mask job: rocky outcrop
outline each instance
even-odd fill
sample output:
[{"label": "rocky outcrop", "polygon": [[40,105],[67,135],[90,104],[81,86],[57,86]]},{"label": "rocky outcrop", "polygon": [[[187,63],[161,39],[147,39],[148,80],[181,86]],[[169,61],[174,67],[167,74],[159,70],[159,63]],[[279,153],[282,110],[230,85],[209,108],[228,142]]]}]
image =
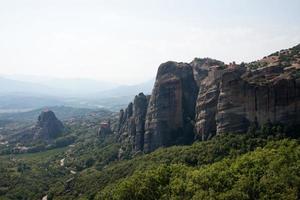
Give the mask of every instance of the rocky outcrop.
[{"label": "rocky outcrop", "polygon": [[[218,111],[216,116],[217,122],[217,133],[220,134],[226,132],[246,132],[250,124],[254,123],[260,126],[267,123],[296,124],[300,123],[300,117],[299,113],[300,109],[300,79],[295,79],[293,75],[296,71],[292,72],[284,72],[283,69],[279,70],[265,68],[254,73],[249,72],[242,75],[242,77],[237,71],[225,73],[221,80],[220,90],[221,94],[219,98],[218,107]],[[260,82],[258,76],[265,76]]]},{"label": "rocky outcrop", "polygon": [[220,92],[220,81],[224,72],[223,68],[223,64],[219,65],[213,65],[207,68],[207,76],[200,81],[199,86],[200,88],[195,109],[196,110],[195,125],[195,129],[197,133],[195,137],[198,139],[205,140],[209,139],[215,135],[216,131],[216,119],[215,117],[217,113],[217,106],[219,98]]},{"label": "rocky outcrop", "polygon": [[245,133],[253,123],[258,127],[268,123],[290,125],[300,125],[300,44],[294,48],[277,52],[252,63],[238,65],[233,62],[227,65],[220,61],[208,58],[200,59],[196,58],[190,63],[166,62],[159,67],[154,87],[149,100],[142,94],[138,95],[125,111],[121,110],[119,120],[118,132],[122,141],[126,141],[131,145],[133,150],[138,151],[150,152],[160,147],[168,146],[176,144],[188,144],[196,139],[207,140],[218,134],[230,132],[237,133]]},{"label": "rocky outcrop", "polygon": [[153,91],[148,106],[145,127],[144,150],[145,152],[149,152],[161,146],[169,146],[175,144],[186,144],[193,141],[193,121],[195,113],[195,106],[198,90],[197,84],[194,79],[193,69],[191,65],[184,63],[168,62],[163,64],[159,67]]},{"label": "rocky outcrop", "polygon": [[58,120],[53,112],[49,110],[46,110],[41,113],[38,118],[38,121],[35,127],[35,138],[40,138],[45,140],[54,139],[58,137],[63,132],[64,128],[64,127],[61,121]]},{"label": "rocky outcrop", "polygon": [[195,131],[196,137],[205,140],[209,139],[215,135],[228,132],[241,133],[246,133],[251,123],[258,127],[268,123],[276,124],[291,125],[300,124],[299,106],[300,102],[300,95],[299,91],[300,87],[299,81],[300,61],[300,50],[298,46],[288,50],[284,50],[266,57],[261,60],[247,64],[236,65],[232,64],[210,70],[207,77],[202,80],[196,106],[196,120]]},{"label": "rocky outcrop", "polygon": [[108,121],[104,121],[100,123],[100,126],[98,130],[97,135],[101,137],[108,135],[112,133],[110,122],[110,120],[106,120]]},{"label": "rocky outcrop", "polygon": [[131,116],[132,118],[133,110],[133,104],[131,101],[128,106],[125,110],[121,109],[119,114],[119,118],[118,133],[124,134],[125,132],[125,135],[128,131],[128,127],[130,126],[130,121],[129,123]]},{"label": "rocky outcrop", "polygon": [[148,105],[149,97],[146,96],[142,93],[139,94],[139,95],[135,97],[133,105],[133,112],[135,128],[134,133],[135,135],[133,141],[134,139],[134,150],[137,151],[143,151],[144,149],[144,142],[145,126],[145,122],[147,109]]},{"label": "rocky outcrop", "polygon": [[45,142],[49,144],[49,143],[53,142],[56,138],[60,136],[66,131],[64,126],[61,121],[58,120],[53,112],[48,110],[45,110],[39,115],[37,121],[35,125],[22,129],[21,131],[11,135],[7,138],[11,144],[16,144],[16,149],[15,147],[16,152],[28,151],[28,148],[23,148],[24,146],[22,145],[31,145],[36,142],[39,141]]},{"label": "rocky outcrop", "polygon": [[241,75],[245,72],[246,69],[242,67],[238,67],[238,68],[230,70],[225,70],[221,78],[219,83],[218,88],[219,93],[217,103],[217,109],[214,117],[216,124],[216,128],[214,133],[220,133],[233,132],[235,133],[246,132],[250,124],[250,120],[246,117],[245,113],[247,112],[245,108],[246,103],[247,93],[245,86],[245,82],[241,79]]},{"label": "rocky outcrop", "polygon": [[145,122],[145,119],[148,105],[149,97],[150,96],[147,96],[142,93],[141,93],[136,96],[135,97],[133,103],[131,102],[125,110],[121,110],[119,116],[119,123],[117,132],[118,132],[120,139],[124,145],[125,151],[128,146],[132,150],[136,152],[137,151],[143,151],[144,147]]},{"label": "rocky outcrop", "polygon": [[223,68],[225,67],[225,63],[222,62],[214,59],[208,58],[199,59],[201,58],[195,58],[190,64],[193,68],[194,78],[199,88],[200,87],[201,87],[202,82],[208,75],[209,71],[213,69],[214,68],[219,67]]},{"label": "rocky outcrop", "polygon": [[195,105],[198,91],[198,87],[194,77],[193,67],[189,64],[172,62],[168,62],[161,65],[159,68],[154,87],[151,97],[147,97],[142,93],[135,97],[134,102],[129,104],[125,110],[120,110],[118,131],[121,141],[126,144],[131,144],[134,151],[140,151],[149,152],[161,146],[169,146],[175,144],[188,144],[194,140],[193,127],[195,112]]}]

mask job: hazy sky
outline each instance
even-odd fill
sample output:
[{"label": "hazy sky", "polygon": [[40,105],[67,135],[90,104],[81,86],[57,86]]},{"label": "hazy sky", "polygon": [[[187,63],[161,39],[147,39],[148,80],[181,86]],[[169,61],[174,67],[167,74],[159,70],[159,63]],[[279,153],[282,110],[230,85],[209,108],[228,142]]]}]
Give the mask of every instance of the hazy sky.
[{"label": "hazy sky", "polygon": [[117,0],[4,0],[0,0],[0,74],[19,74],[73,78],[90,78],[111,81],[121,83],[135,83],[150,79],[155,76],[157,68],[160,63],[170,60],[189,62],[195,57],[210,57],[222,60],[226,62],[235,61],[252,61],[283,48],[287,48],[300,43],[300,0]]}]

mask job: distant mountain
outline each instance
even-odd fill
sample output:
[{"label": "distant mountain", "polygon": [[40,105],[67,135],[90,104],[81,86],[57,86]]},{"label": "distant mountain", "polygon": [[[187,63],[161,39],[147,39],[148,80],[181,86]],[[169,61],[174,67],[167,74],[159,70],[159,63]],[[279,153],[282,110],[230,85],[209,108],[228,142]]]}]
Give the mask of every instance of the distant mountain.
[{"label": "distant mountain", "polygon": [[23,77],[14,77],[10,76],[10,78],[18,78],[21,80],[16,80],[0,77],[0,112],[13,112],[18,111],[31,110],[47,106],[60,106],[62,105],[75,107],[94,108],[107,108],[113,110],[118,110],[126,105],[137,93],[142,92],[146,94],[150,94],[154,83],[154,79],[135,85],[119,85],[105,82],[86,79],[45,79],[45,80],[37,78]]},{"label": "distant mountain", "polygon": [[85,97],[87,96],[92,97],[103,98],[112,97],[127,96],[134,95],[139,92],[150,93],[152,88],[154,84],[154,79],[149,80],[142,83],[137,84],[133,85],[122,85],[115,83],[95,80],[89,79],[68,79],[52,78],[46,77],[44,78],[33,76],[10,75],[0,77],[0,94],[25,94],[44,95],[64,97]]},{"label": "distant mountain", "polygon": [[115,83],[109,82],[101,81],[89,79],[52,79],[46,81],[40,82],[43,83],[43,84],[56,89],[59,90],[67,91],[67,94],[70,96],[79,97],[89,95],[107,90],[112,89],[119,86],[120,85]]},{"label": "distant mountain", "polygon": [[102,81],[100,81],[89,79],[70,79],[48,78],[49,77],[41,78],[33,76],[16,76],[18,75],[12,76],[13,75],[5,77],[0,77],[0,94],[7,93],[12,93],[41,94],[54,96],[73,97],[80,97],[84,96],[89,95],[103,91],[118,87],[119,84]]},{"label": "distant mountain", "polygon": [[[120,86],[116,88],[98,93],[94,95],[88,96],[85,100],[80,102],[80,106],[82,107],[95,108],[106,108],[113,111],[118,111],[128,105],[128,102],[132,101],[134,99],[135,95],[141,92],[145,94],[150,94],[154,84],[154,78],[143,83],[132,85]],[[73,102],[72,106],[77,106],[77,101]]]},{"label": "distant mountain", "polygon": [[106,114],[110,114],[111,112],[105,109],[93,109],[81,108],[77,108],[66,106],[51,106],[49,107],[44,107],[37,109],[25,112],[9,113],[0,113],[0,121],[6,120],[11,121],[21,121],[34,122],[38,118],[39,114],[45,110],[52,110],[56,115],[59,119],[64,120],[72,118],[76,118],[84,116],[86,117],[88,115],[97,116],[97,113],[100,113],[101,115]]},{"label": "distant mountain", "polygon": [[41,107],[47,106],[64,105],[65,103],[64,101],[57,98],[45,95],[40,95],[30,94],[20,93],[18,94],[0,94],[0,113],[7,112],[15,112],[25,110],[30,110],[35,109]]},{"label": "distant mountain", "polygon": [[133,85],[128,85],[120,86],[116,88],[109,90],[104,91],[99,94],[101,98],[108,97],[116,97],[129,96],[133,96],[141,92],[142,92],[146,94],[150,94],[152,90],[155,80],[156,79],[152,79],[145,82],[139,84]]},{"label": "distant mountain", "polygon": [[41,95],[45,95],[56,94],[56,90],[48,86],[42,84],[34,83],[33,83],[29,81],[24,81],[14,80],[6,78],[0,77],[0,94],[20,94],[33,95],[33,94],[37,95],[37,94]]}]

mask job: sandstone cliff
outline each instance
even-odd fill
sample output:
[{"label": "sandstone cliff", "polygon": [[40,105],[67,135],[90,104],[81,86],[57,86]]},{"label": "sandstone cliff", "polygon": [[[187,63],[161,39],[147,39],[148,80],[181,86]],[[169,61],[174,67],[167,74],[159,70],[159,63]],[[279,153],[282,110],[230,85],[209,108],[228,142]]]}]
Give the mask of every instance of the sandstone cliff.
[{"label": "sandstone cliff", "polygon": [[238,65],[234,63],[226,64],[220,61],[208,58],[200,59],[195,59],[190,63],[167,62],[160,65],[153,90],[149,99],[142,94],[135,97],[134,103],[130,103],[127,109],[120,112],[118,132],[121,141],[132,146],[132,150],[148,152],[152,151],[159,147],[168,146],[176,144],[187,144],[192,142],[196,139],[205,140],[209,139],[215,135],[229,132],[246,133],[249,127],[254,124],[259,127],[267,123],[290,125],[300,124],[300,44],[290,49],[280,51],[251,63]]},{"label": "sandstone cliff", "polygon": [[300,59],[299,46],[273,54],[261,60],[245,65],[227,65],[224,69],[221,66],[210,71],[214,76],[207,76],[202,82],[201,88],[198,96],[196,110],[197,113],[196,118],[195,133],[197,137],[206,140],[217,134],[229,132],[246,132],[251,124],[255,124],[257,126],[261,126],[267,123],[291,125],[300,123],[299,107],[300,103],[300,86],[299,81]]},{"label": "sandstone cliff", "polygon": [[148,105],[149,97],[150,96],[147,96],[142,93],[141,93],[136,96],[135,97],[133,103],[131,102],[125,110],[121,110],[119,114],[119,120],[118,125],[117,132],[123,144],[122,151],[143,151],[144,149],[144,145],[145,123],[145,119]]},{"label": "sandstone cliff", "polygon": [[175,144],[186,144],[193,141],[193,121],[195,114],[195,106],[198,90],[197,84],[194,79],[193,69],[191,65],[184,63],[168,62],[163,64],[159,67],[154,88],[151,95],[147,111],[145,126],[144,151],[149,152],[161,146],[169,146]]}]

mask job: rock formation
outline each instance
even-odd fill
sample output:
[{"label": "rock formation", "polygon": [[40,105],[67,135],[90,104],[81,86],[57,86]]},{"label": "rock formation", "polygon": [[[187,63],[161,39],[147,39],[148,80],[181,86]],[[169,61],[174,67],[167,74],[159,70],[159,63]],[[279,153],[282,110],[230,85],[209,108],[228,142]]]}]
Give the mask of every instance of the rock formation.
[{"label": "rock formation", "polygon": [[145,126],[145,122],[147,109],[148,105],[149,97],[146,96],[142,93],[139,94],[139,95],[135,97],[133,105],[133,110],[134,124],[135,130],[133,130],[134,134],[134,150],[137,151],[143,151],[144,147],[144,142]]},{"label": "rock formation", "polygon": [[176,144],[186,144],[194,141],[194,139],[207,140],[215,135],[229,132],[240,133],[246,133],[251,123],[259,127],[267,123],[290,125],[300,125],[300,44],[290,49],[282,50],[255,62],[237,65],[233,62],[227,65],[220,61],[207,58],[202,59],[196,58],[190,63],[166,62],[159,67],[153,91],[149,100],[142,94],[135,97],[134,103],[130,103],[127,109],[120,112],[118,132],[121,140],[131,144],[134,151],[150,152],[159,147],[168,146]]},{"label": "rock formation", "polygon": [[195,113],[195,106],[198,90],[197,84],[194,79],[193,69],[191,65],[185,63],[167,62],[168,63],[161,64],[158,70],[156,80],[148,106],[145,125],[144,152],[149,152],[161,146],[169,146],[175,144],[186,144],[193,141],[193,121]]},{"label": "rock formation", "polygon": [[130,150],[139,151],[143,151],[144,147],[145,122],[145,119],[148,105],[149,97],[150,96],[147,96],[142,93],[141,93],[136,96],[135,97],[133,103],[131,102],[125,110],[121,110],[119,116],[119,122],[118,129],[117,131],[120,137],[120,140],[125,144],[130,146]]},{"label": "rock formation", "polygon": [[100,124],[100,129],[99,127],[97,135],[101,137],[102,136],[104,136],[112,133],[111,129],[110,120],[102,122]]},{"label": "rock formation", "polygon": [[204,135],[196,134],[196,138],[199,139],[204,140],[208,139],[212,137],[216,131],[216,121],[215,116],[217,112],[217,105],[220,92],[219,89],[220,80],[224,72],[225,63],[207,58],[205,59],[196,59],[192,62],[194,67],[194,71],[201,71],[196,79],[198,83],[200,89],[198,94],[197,101],[195,109],[196,111],[195,122],[195,129],[198,134],[203,132],[208,133]]},{"label": "rock formation", "polygon": [[[268,67],[253,73],[249,72],[245,73],[241,76],[237,71],[229,72],[225,73],[220,84],[220,94],[218,105],[218,111],[216,116],[217,122],[217,132],[218,134],[226,132],[246,132],[251,122],[252,123],[256,123],[260,126],[267,123],[295,124],[300,122],[300,117],[299,113],[300,109],[300,85],[299,79],[294,79],[293,74],[297,71],[289,72],[285,72],[283,68],[277,71],[275,66],[270,68]],[[260,81],[258,76],[262,76]]]},{"label": "rock formation", "polygon": [[57,119],[53,111],[47,110],[41,113],[38,118],[38,121],[35,127],[35,138],[38,138],[46,140],[53,139],[57,138],[63,132],[64,128],[62,122]]},{"label": "rock formation", "polygon": [[[41,113],[38,117],[36,124],[30,127],[28,127],[19,132],[15,133],[17,134],[12,134],[9,138],[10,143],[21,144],[29,144],[34,143],[37,141],[49,142],[50,143],[55,139],[61,135],[65,130],[65,129],[61,121],[58,120],[53,112],[51,111],[46,110]],[[22,151],[22,146],[16,147],[18,148],[16,148],[18,152]],[[27,148],[23,150],[27,151]]]}]

